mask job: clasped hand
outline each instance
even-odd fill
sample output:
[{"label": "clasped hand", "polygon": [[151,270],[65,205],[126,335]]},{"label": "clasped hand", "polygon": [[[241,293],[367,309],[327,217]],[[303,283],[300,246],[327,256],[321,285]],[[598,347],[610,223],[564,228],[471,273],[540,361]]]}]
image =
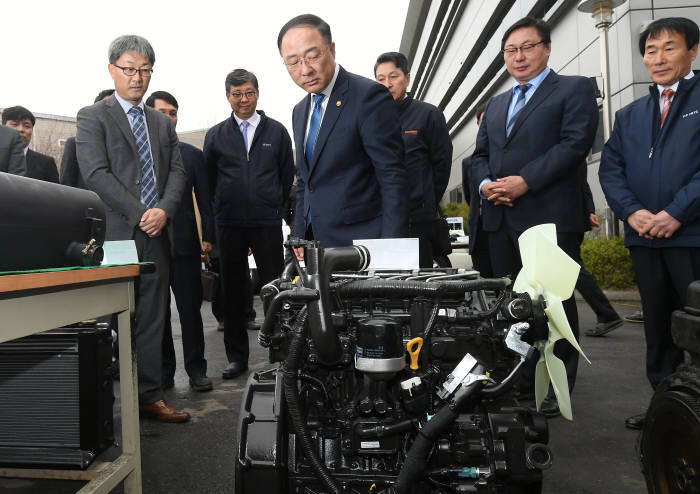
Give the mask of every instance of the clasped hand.
[{"label": "clasped hand", "polygon": [[503,205],[513,207],[513,202],[528,191],[529,187],[525,181],[521,176],[516,175],[500,178],[495,181],[489,182],[483,185],[481,191],[482,195],[496,205]]},{"label": "clasped hand", "polygon": [[669,238],[680,228],[681,223],[663,210],[656,214],[654,214],[645,209],[641,209],[628,216],[627,221],[630,226],[641,236],[648,239],[659,238]]},{"label": "clasped hand", "polygon": [[144,213],[139,224],[139,228],[151,238],[159,236],[167,221],[167,213],[163,210],[159,208],[150,208]]}]

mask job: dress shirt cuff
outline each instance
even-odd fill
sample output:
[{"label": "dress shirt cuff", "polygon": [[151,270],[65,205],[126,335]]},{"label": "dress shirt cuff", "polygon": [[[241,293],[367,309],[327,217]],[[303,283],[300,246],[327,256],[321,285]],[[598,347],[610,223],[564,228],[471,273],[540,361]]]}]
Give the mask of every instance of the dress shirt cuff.
[{"label": "dress shirt cuff", "polygon": [[493,181],[489,178],[486,178],[480,182],[479,187],[479,194],[482,199],[488,199],[482,193],[482,187],[487,183],[489,183]]}]

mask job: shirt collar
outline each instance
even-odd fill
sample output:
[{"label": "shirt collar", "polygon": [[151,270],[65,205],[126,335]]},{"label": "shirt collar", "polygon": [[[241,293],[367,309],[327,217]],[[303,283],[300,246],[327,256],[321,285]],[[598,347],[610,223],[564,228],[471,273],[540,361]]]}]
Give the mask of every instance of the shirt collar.
[{"label": "shirt collar", "polygon": [[145,114],[143,100],[138,103],[137,105],[133,105],[132,103],[127,101],[118,95],[119,94],[115,91],[114,95],[116,99],[119,103],[125,113],[128,113],[130,109],[134,106],[140,107]]},{"label": "shirt collar", "polygon": [[[261,118],[260,114],[256,111],[255,110],[253,114],[247,121],[251,127],[258,127]],[[239,128],[244,120],[239,118],[234,112],[233,116],[237,123],[237,124]]]},{"label": "shirt collar", "polygon": [[26,157],[28,149],[29,149],[27,145],[25,148],[24,146],[23,153],[24,151],[24,156]]},{"label": "shirt collar", "polygon": [[310,93],[310,97],[313,103],[313,98],[314,94],[322,94],[325,96],[324,100],[327,101],[330,97],[336,81],[337,77],[339,73],[340,65],[336,63],[333,77],[327,87],[319,93]]},{"label": "shirt collar", "polygon": [[[548,66],[535,77],[527,82],[531,87],[528,93],[532,94],[552,70]],[[515,85],[513,88],[513,93],[517,90],[521,84],[515,80]]]},{"label": "shirt collar", "polygon": [[[680,81],[676,81],[673,85],[666,87],[656,84],[660,97],[665,89],[670,89],[674,91],[674,95],[678,88],[678,86]],[[695,75],[692,69],[691,69],[689,73],[685,77],[684,75],[684,79],[692,79]]]}]

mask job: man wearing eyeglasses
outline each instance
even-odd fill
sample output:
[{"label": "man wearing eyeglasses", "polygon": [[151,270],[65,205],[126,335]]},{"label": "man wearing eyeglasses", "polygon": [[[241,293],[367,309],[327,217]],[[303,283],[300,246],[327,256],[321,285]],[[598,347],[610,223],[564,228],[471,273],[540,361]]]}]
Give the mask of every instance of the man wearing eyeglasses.
[{"label": "man wearing eyeglasses", "polygon": [[285,211],[284,206],[294,178],[294,164],[290,137],[283,125],[260,110],[256,110],[259,94],[258,80],[254,74],[244,69],[236,69],[227,75],[225,82],[226,97],[232,109],[231,117],[211,128],[205,136],[204,155],[211,190],[214,195],[214,210],[220,259],[222,284],[226,303],[224,309],[224,344],[229,363],[222,373],[223,379],[232,379],[244,373],[248,368],[249,348],[248,344],[246,308],[248,276],[248,248],[253,251],[260,281],[264,284],[280,276],[283,267],[282,220]]},{"label": "man wearing eyeglasses", "polygon": [[166,422],[185,422],[191,417],[187,412],[175,410],[165,402],[162,387],[162,341],[169,285],[169,240],[166,226],[177,210],[185,185],[186,177],[173,124],[168,117],[145,105],[142,100],[150,82],[156,55],[147,39],[132,34],[116,38],[110,45],[108,70],[114,82],[115,94],[79,111],[77,118],[76,150],[80,172],[88,189],[97,193],[106,205],[106,240],[134,240],[139,261],[155,263],[155,273],[141,275],[136,285],[136,310],[133,330],[138,369],[140,411],[142,415]]},{"label": "man wearing eyeglasses", "polygon": [[[586,77],[557,75],[547,64],[551,50],[550,28],[543,20],[527,17],[514,23],[504,34],[501,45],[507,70],[514,80],[511,89],[493,98],[487,107],[478,134],[472,162],[472,176],[483,198],[482,221],[484,231],[489,232],[492,268],[494,276],[517,275],[522,266],[518,245],[518,236],[527,229],[538,224],[551,223],[556,224],[558,245],[574,260],[581,264],[580,247],[588,216],[585,209],[584,184],[586,157],[592,145],[597,127],[598,111],[592,85]],[[556,343],[555,352],[566,365],[570,391],[574,386],[579,354],[565,339]],[[578,338],[578,318],[573,297],[563,303],[574,335]],[[556,400],[552,393],[542,405],[542,410],[551,417],[559,414]],[[525,374],[522,386],[534,384],[534,369]]]},{"label": "man wearing eyeglasses", "polygon": [[[354,239],[405,237],[408,224],[408,188],[397,109],[389,91],[378,83],[347,72],[335,62],[335,48],[328,23],[314,15],[306,14],[293,18],[281,28],[277,42],[284,64],[295,83],[309,94],[293,109],[293,122],[298,171],[297,188],[297,208],[294,231],[296,237],[320,240],[324,247],[351,245]],[[297,256],[304,255],[299,249]]]}]

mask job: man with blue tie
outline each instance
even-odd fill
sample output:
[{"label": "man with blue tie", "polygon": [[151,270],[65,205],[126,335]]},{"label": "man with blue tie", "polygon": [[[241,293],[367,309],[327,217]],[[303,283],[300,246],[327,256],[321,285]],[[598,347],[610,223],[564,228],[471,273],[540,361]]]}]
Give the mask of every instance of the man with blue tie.
[{"label": "man with blue tie", "polygon": [[258,80],[253,73],[243,69],[237,69],[228,74],[225,81],[226,97],[232,109],[231,117],[211,128],[206,135],[204,145],[204,158],[209,178],[210,190],[214,197],[214,212],[216,227],[216,241],[219,249],[221,278],[225,301],[224,312],[224,341],[228,363],[222,374],[223,379],[232,379],[244,373],[248,368],[249,347],[248,342],[246,301],[250,298],[248,275],[248,249],[252,249],[261,283],[265,284],[280,276],[283,267],[282,218],[285,212],[284,205],[293,182],[294,168],[291,140],[287,131],[281,123],[269,117],[261,110],[256,110],[259,94]]},{"label": "man with blue tie", "polygon": [[[296,84],[309,93],[293,109],[293,123],[298,172],[297,179],[297,210],[293,234],[297,237],[319,240],[324,247],[351,245],[354,239],[406,237],[408,225],[408,188],[397,108],[389,91],[378,83],[347,72],[335,62],[335,49],[329,25],[317,16],[306,14],[293,18],[282,27],[277,40],[278,48],[288,72]],[[299,248],[297,255],[303,254]]]},{"label": "man with blue tie", "polygon": [[184,422],[190,419],[189,413],[173,409],[163,400],[162,379],[162,340],[169,286],[169,258],[168,221],[175,215],[182,197],[186,179],[174,126],[169,118],[144,104],[142,100],[150,82],[156,55],[147,39],[134,35],[117,37],[110,45],[108,70],[115,84],[115,94],[80,110],[77,117],[76,151],[80,172],[88,189],[97,193],[106,206],[106,240],[134,240],[139,261],[155,263],[155,272],[141,275],[136,282],[136,308],[133,329],[138,368],[140,414],[165,422]]},{"label": "man with blue tie", "polygon": [[[472,162],[472,178],[478,185],[483,202],[482,217],[483,228],[489,235],[492,268],[494,276],[517,275],[522,266],[518,246],[518,236],[530,227],[545,223],[556,224],[558,245],[573,259],[581,265],[580,244],[587,226],[584,196],[584,184],[586,157],[592,145],[597,128],[598,112],[592,85],[587,78],[580,76],[560,76],[547,66],[551,50],[550,27],[541,19],[525,17],[514,24],[504,33],[501,46],[506,67],[515,83],[512,89],[493,98],[488,105],[479,130]],[[562,339],[554,350],[566,365],[570,391],[574,387],[579,353],[567,342]],[[574,334],[578,339],[578,317],[573,296],[563,303]],[[553,394],[544,401],[542,408],[547,414],[558,415],[558,408]],[[527,384],[534,382],[526,373]]]}]

